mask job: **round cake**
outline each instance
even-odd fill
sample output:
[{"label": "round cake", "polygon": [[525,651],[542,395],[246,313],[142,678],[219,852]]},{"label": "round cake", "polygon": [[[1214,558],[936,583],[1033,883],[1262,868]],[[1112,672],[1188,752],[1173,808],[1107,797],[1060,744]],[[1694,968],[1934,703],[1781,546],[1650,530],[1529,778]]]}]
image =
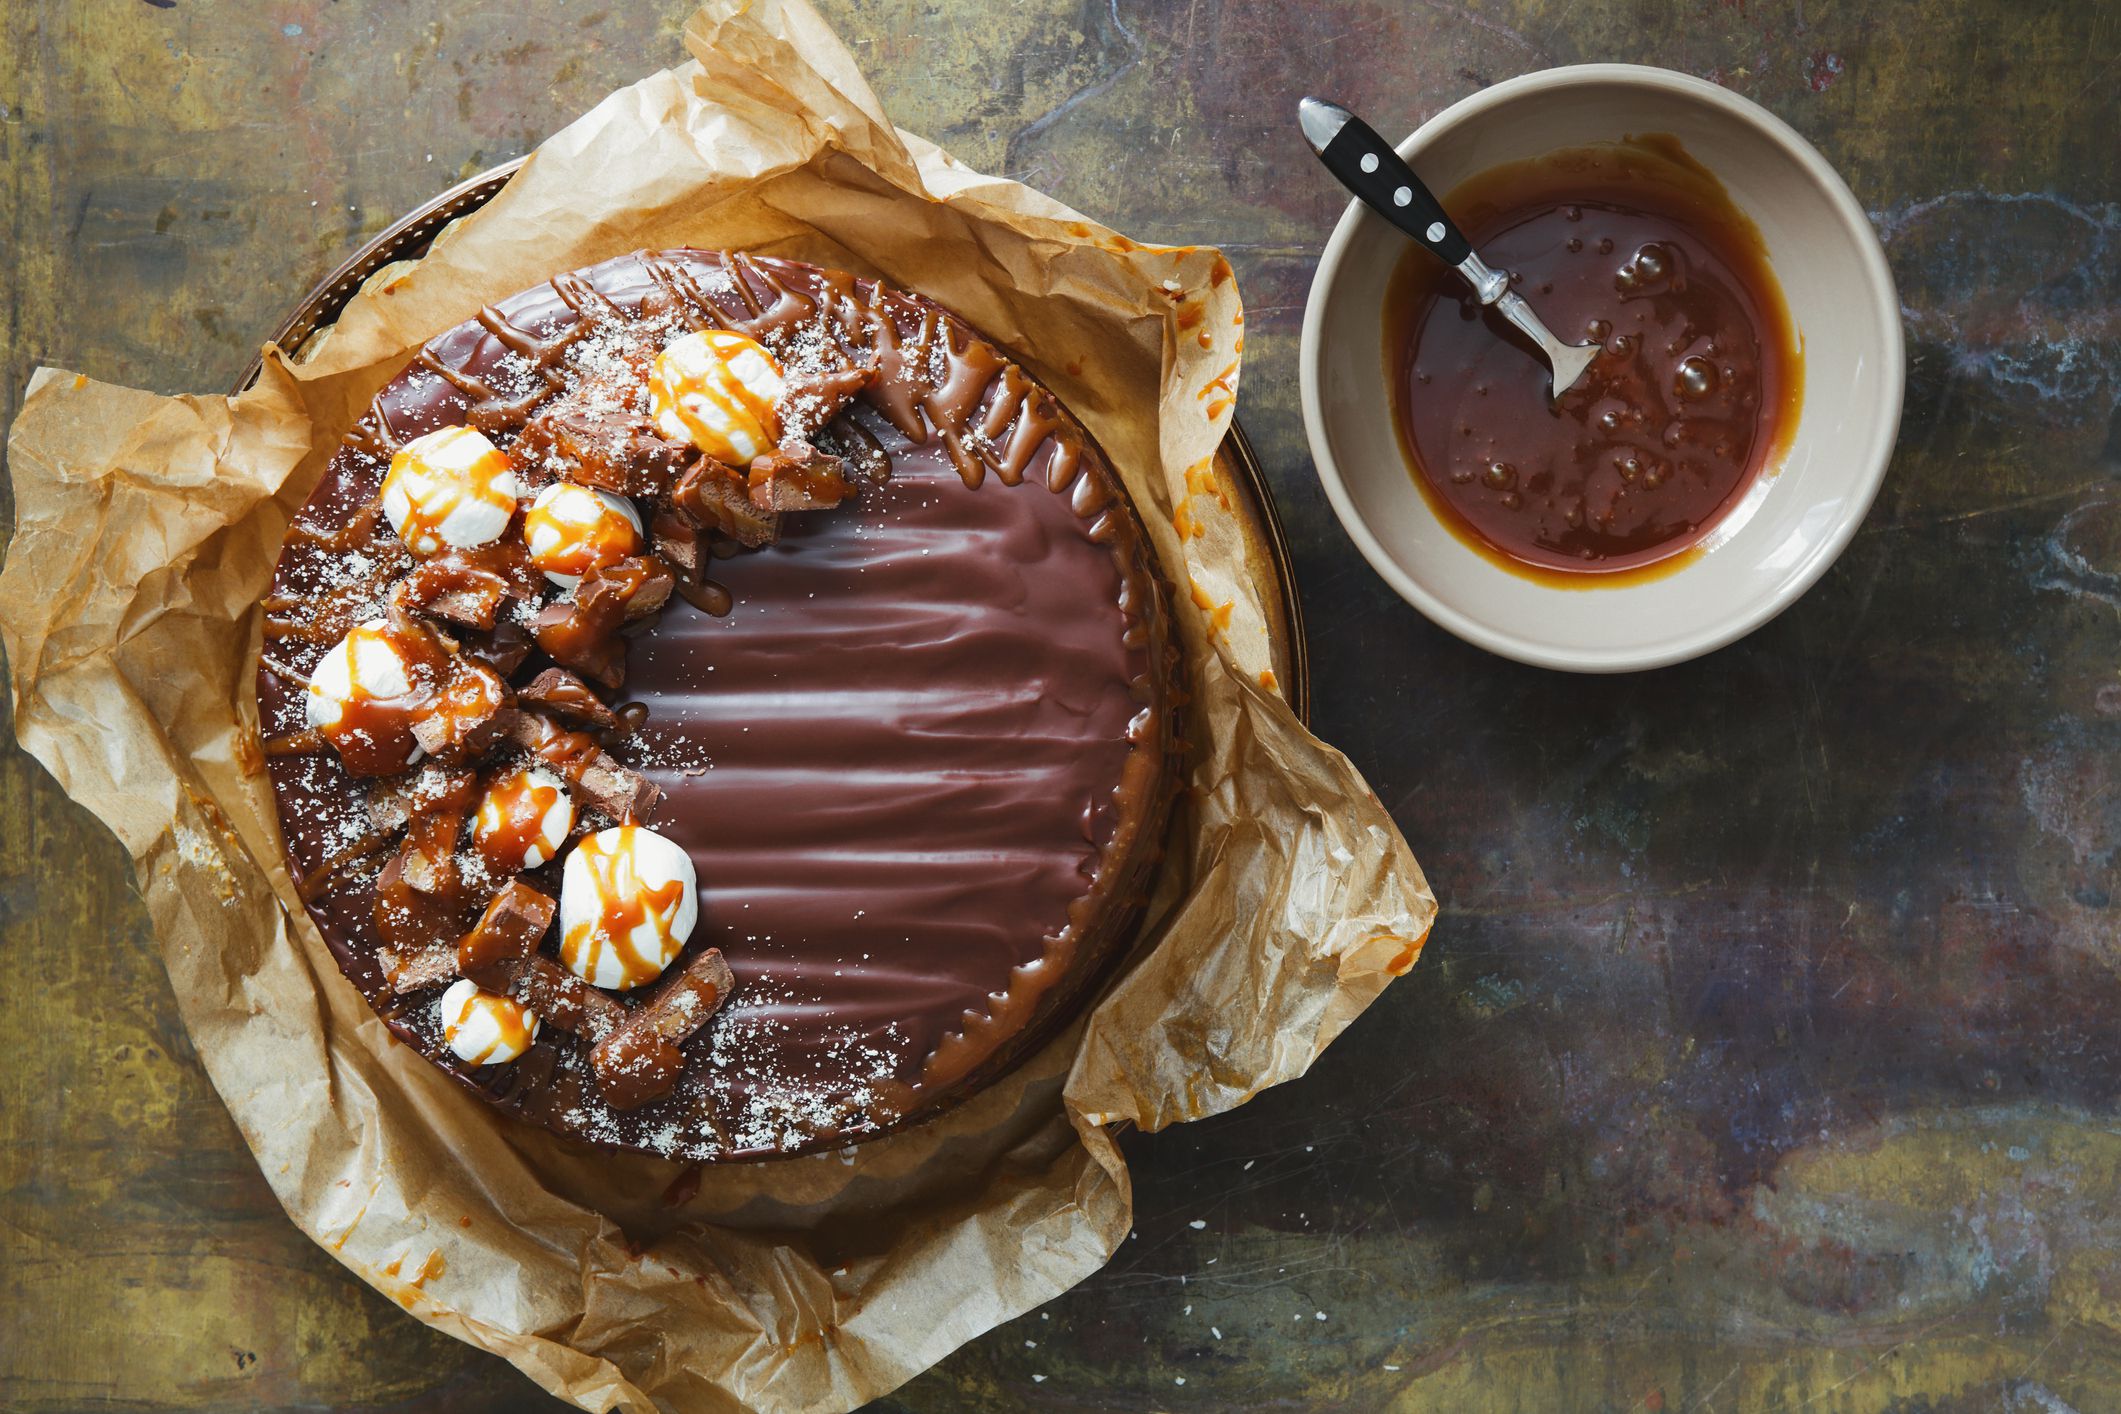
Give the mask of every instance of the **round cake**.
[{"label": "round cake", "polygon": [[637,253],[552,279],[437,337],[377,397],[290,528],[268,597],[256,694],[290,875],[342,971],[399,1038],[500,1108],[572,1138],[690,1160],[748,1159],[846,1144],[928,1116],[993,1080],[1083,1004],[1138,925],[1178,780],[1177,680],[1163,585],[1142,527],[1107,459],[1057,400],[990,341],[930,300],[841,272],[770,258],[686,249]]}]

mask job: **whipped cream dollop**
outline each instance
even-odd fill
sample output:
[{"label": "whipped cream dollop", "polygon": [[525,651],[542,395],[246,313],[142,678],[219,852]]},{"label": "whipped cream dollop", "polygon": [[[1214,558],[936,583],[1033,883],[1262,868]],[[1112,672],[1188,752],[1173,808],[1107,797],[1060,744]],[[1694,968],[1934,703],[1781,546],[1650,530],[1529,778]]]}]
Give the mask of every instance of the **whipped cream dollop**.
[{"label": "whipped cream dollop", "polygon": [[322,656],[311,672],[305,696],[306,722],[343,754],[354,753],[372,760],[380,755],[390,758],[380,764],[412,765],[425,754],[412,738],[405,715],[411,705],[424,699],[432,687],[423,680],[429,675],[385,619],[378,618],[357,626]]},{"label": "whipped cream dollop", "polygon": [[411,440],[394,454],[379,496],[386,518],[413,554],[425,557],[449,548],[470,549],[498,540],[515,514],[522,488],[507,457],[476,429],[463,426],[445,427]]},{"label": "whipped cream dollop", "polygon": [[524,519],[524,538],[533,564],[560,588],[573,588],[592,571],[639,552],[644,542],[642,521],[635,507],[626,498],[570,482],[556,482],[540,491]]},{"label": "whipped cream dollop", "polygon": [[629,824],[606,829],[585,838],[566,856],[559,903],[560,960],[584,981],[606,989],[626,990],[656,979],[679,954],[697,922],[696,874],[690,857],[673,842],[645,827]]},{"label": "whipped cream dollop", "polygon": [[538,1016],[512,997],[485,991],[468,978],[460,978],[444,992],[438,1004],[445,1040],[456,1057],[475,1065],[508,1063],[520,1057],[535,1040],[541,1026]]},{"label": "whipped cream dollop", "polygon": [[671,342],[655,359],[649,379],[650,408],[658,430],[671,440],[687,442],[714,459],[740,469],[775,446],[780,437],[779,403],[785,389],[782,366],[763,345],[743,334],[720,330],[690,333]]},{"label": "whipped cream dollop", "polygon": [[504,773],[487,785],[473,820],[473,846],[501,874],[536,868],[557,856],[575,825],[576,812],[568,787],[555,773],[532,766]]}]

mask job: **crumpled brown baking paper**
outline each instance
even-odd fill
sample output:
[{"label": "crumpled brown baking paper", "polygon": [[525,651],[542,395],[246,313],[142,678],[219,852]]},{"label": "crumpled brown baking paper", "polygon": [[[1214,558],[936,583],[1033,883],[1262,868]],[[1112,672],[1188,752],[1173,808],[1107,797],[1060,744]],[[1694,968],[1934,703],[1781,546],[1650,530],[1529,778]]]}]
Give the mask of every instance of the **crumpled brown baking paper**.
[{"label": "crumpled brown baking paper", "polygon": [[[1155,1127],[1232,1108],[1262,1088],[1295,1077],[1418,952],[1435,904],[1405,844],[1353,769],[1298,724],[1273,688],[1263,601],[1210,462],[1234,403],[1242,313],[1228,266],[1214,249],[1139,247],[1024,186],[978,174],[889,123],[840,42],[801,0],[719,0],[686,27],[692,62],[622,90],[548,141],[492,204],[448,233],[425,259],[379,276],[303,361],[270,350],[261,380],[241,397],[161,397],[40,369],[9,439],[19,524],[0,584],[0,614],[22,742],[128,846],[196,1049],[291,1218],[362,1277],[428,1322],[506,1358],[547,1388],[594,1410],[847,1409],[891,1389],[978,1334],[1057,1295],[1107,1261],[1131,1223],[1128,1174],[1106,1125]],[[1125,477],[1171,572],[1193,691],[1194,768],[1156,918],[1136,964],[1090,1014],[1003,1082],[937,1122],[831,1156],[706,1170],[592,1152],[498,1116],[389,1037],[322,947],[284,872],[255,734],[252,683],[263,593],[286,525],[368,399],[428,336],[551,274],[645,246],[747,247],[871,273],[940,299],[1019,353],[1090,427]]]}]

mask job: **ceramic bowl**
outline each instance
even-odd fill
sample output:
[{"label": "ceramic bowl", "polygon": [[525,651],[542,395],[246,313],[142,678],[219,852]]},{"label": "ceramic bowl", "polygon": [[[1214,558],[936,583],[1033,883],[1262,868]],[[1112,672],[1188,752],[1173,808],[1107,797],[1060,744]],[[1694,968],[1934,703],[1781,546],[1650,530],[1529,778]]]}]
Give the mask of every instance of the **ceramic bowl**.
[{"label": "ceramic bowl", "polygon": [[1631,671],[1676,663],[1722,647],[1767,622],[1817,581],[1851,539],[1881,485],[1895,440],[1903,398],[1904,353],[1897,295],[1884,254],[1860,205],[1819,153],[1772,113],[1711,83],[1656,68],[1600,64],[1552,69],[1503,82],[1445,109],[1397,147],[1417,173],[1440,195],[1487,168],[1569,147],[1651,133],[1671,133],[1716,176],[1761,233],[1803,352],[1803,392],[1798,424],[1778,468],[1771,464],[1695,555],[1663,575],[1575,589],[1515,573],[1472,549],[1438,519],[1418,489],[1394,428],[1382,315],[1386,286],[1408,240],[1361,205],[1352,203],[1325,248],[1307,305],[1301,352],[1301,394],[1310,443],[1324,488],[1351,538],[1380,575],[1431,620],[1471,643],[1525,663],[1583,672]]}]

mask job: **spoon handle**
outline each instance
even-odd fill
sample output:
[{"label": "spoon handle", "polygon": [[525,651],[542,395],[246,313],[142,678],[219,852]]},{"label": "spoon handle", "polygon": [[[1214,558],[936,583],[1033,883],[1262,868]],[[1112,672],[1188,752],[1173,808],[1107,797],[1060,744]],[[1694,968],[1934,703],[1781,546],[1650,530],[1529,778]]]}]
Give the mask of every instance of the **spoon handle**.
[{"label": "spoon handle", "polygon": [[1307,96],[1300,104],[1300,122],[1306,137],[1321,162],[1351,193],[1449,265],[1457,266],[1471,253],[1471,246],[1437,199],[1390,146],[1368,124],[1338,104]]}]

